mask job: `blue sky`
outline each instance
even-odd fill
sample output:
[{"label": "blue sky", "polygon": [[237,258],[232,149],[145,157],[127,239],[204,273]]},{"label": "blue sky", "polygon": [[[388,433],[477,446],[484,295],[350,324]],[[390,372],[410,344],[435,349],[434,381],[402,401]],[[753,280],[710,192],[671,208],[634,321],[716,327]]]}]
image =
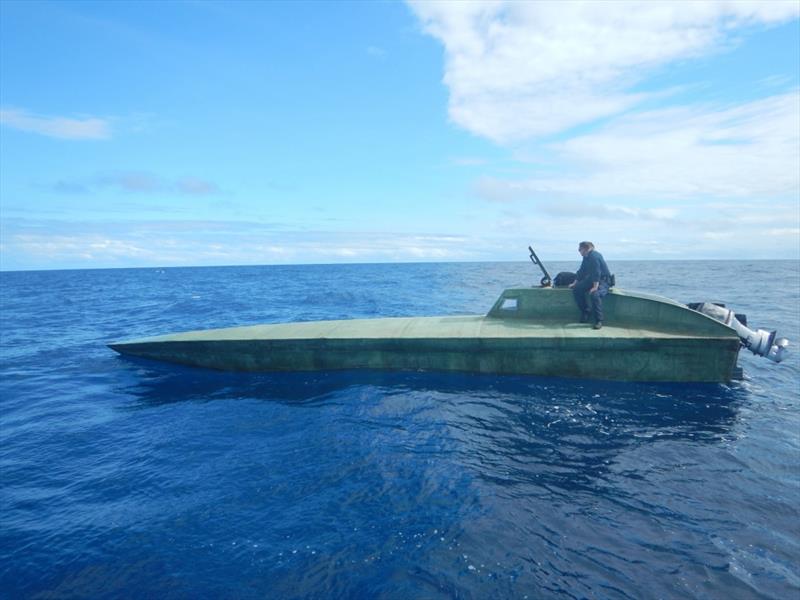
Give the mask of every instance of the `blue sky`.
[{"label": "blue sky", "polygon": [[544,260],[577,259],[576,242],[590,238],[609,259],[798,258],[800,252],[800,2],[420,2],[402,3],[292,2],[4,2],[0,4],[0,263],[3,270],[148,266],[415,261],[525,260],[529,242]]}]

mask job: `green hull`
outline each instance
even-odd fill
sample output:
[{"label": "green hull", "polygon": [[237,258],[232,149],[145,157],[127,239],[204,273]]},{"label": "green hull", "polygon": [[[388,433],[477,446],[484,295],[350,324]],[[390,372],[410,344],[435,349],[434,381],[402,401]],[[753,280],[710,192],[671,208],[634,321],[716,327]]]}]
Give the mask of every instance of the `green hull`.
[{"label": "green hull", "polygon": [[241,371],[296,371],[358,369],[454,371],[640,381],[726,382],[733,378],[740,342],[733,329],[667,299],[619,291],[612,292],[605,301],[607,323],[600,331],[581,323],[569,290],[544,288],[506,290],[487,316],[427,317],[370,319],[274,324],[188,332],[109,344],[111,348],[123,354],[206,368]]}]

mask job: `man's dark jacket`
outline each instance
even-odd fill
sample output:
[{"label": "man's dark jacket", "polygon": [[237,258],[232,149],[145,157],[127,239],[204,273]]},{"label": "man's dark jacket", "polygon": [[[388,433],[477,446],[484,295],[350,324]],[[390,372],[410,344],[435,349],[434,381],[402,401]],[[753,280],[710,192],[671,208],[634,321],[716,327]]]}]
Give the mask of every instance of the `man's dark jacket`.
[{"label": "man's dark jacket", "polygon": [[576,275],[578,282],[589,281],[593,284],[603,281],[610,284],[611,275],[604,259],[598,251],[593,250],[583,257],[581,265]]}]

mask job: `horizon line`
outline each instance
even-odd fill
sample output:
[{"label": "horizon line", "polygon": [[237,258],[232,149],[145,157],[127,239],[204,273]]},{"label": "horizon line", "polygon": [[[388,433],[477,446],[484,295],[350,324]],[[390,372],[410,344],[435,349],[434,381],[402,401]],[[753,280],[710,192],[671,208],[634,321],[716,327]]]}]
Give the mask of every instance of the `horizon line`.
[{"label": "horizon line", "polygon": [[[374,262],[288,263],[197,265],[158,265],[85,267],[9,269],[0,268],[0,273],[56,272],[67,271],[131,270],[148,269],[152,270],[181,269],[230,268],[253,267],[347,266],[400,265],[445,264],[466,264],[529,263],[521,259],[519,260],[492,260],[470,261],[462,260],[440,261],[392,261]],[[800,262],[800,258],[679,258],[613,259],[611,263],[630,262],[768,262]],[[554,259],[547,261],[552,263],[569,262],[581,262],[575,258],[568,259]]]}]

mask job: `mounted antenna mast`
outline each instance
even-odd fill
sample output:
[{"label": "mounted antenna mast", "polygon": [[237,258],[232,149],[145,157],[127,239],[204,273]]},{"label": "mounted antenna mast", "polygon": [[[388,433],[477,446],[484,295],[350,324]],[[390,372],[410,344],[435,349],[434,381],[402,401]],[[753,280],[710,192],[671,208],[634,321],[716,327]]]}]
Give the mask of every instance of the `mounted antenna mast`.
[{"label": "mounted antenna mast", "polygon": [[535,252],[531,246],[529,246],[530,258],[534,265],[539,266],[544,275],[540,281],[541,287],[551,287],[552,283],[551,277],[546,269],[539,259]]}]

